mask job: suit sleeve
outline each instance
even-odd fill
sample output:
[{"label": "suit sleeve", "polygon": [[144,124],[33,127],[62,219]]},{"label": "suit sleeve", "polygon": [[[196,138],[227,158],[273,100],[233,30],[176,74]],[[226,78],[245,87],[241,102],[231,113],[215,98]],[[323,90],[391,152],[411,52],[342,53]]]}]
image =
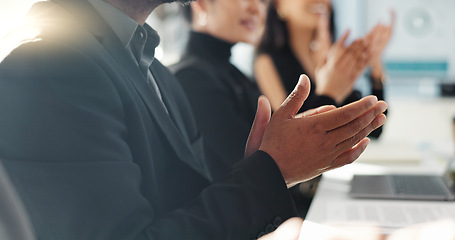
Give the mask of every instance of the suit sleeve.
[{"label": "suit sleeve", "polygon": [[142,177],[139,167],[135,164],[126,138],[128,130],[124,121],[124,104],[108,74],[86,55],[70,48],[62,47],[57,44],[45,44],[37,42],[24,45],[11,54],[0,66],[0,156],[29,214],[38,239],[64,240],[97,239],[121,240],[147,239],[243,239],[256,237],[262,229],[266,229],[278,217],[284,220],[295,214],[292,202],[277,166],[267,154],[260,152],[240,163],[226,176],[205,189],[196,198],[177,209],[158,215],[155,203],[146,199],[141,192]]}]

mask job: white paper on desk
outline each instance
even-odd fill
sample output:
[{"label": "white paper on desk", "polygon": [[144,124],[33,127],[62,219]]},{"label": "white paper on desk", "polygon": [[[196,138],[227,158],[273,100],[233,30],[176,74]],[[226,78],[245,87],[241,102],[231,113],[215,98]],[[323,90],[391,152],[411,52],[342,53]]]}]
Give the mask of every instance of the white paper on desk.
[{"label": "white paper on desk", "polygon": [[330,222],[345,223],[358,223],[358,222],[375,224],[385,228],[400,228],[421,223],[430,222],[448,218],[455,219],[455,204],[452,202],[421,202],[417,201],[413,202],[407,201],[388,201],[366,200],[351,200],[349,201],[331,201],[327,202],[327,218]]},{"label": "white paper on desk", "polygon": [[410,144],[411,143],[389,142],[385,143],[371,142],[366,149],[358,159],[357,162],[372,163],[418,163],[422,158],[422,151],[415,146]]}]

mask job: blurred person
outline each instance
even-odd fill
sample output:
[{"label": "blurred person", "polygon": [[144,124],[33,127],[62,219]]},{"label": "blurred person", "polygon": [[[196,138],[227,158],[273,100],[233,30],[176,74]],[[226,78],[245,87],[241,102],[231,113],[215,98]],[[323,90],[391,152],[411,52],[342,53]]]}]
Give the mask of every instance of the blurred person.
[{"label": "blurred person", "polygon": [[[200,0],[183,7],[183,12],[191,27],[185,50],[179,62],[170,68],[181,84],[187,96],[195,116],[196,122],[202,134],[204,143],[206,159],[206,165],[211,178],[216,179],[223,177],[226,172],[243,158],[247,139],[255,116],[258,98],[261,94],[254,79],[250,79],[246,76],[230,62],[231,50],[234,45],[240,42],[256,45],[262,36],[269,1],[259,0]],[[300,214],[303,218],[308,208],[315,190],[316,180],[292,188],[291,191]],[[207,109],[216,109],[216,111],[207,111]]]},{"label": "blurred person", "polygon": [[[253,44],[259,41],[264,25],[268,0],[199,0],[183,8],[184,13],[192,27],[186,47],[181,59],[178,63],[170,67],[182,86],[187,95],[195,116],[197,124],[203,136],[206,154],[208,170],[214,179],[224,176],[225,172],[232,166],[243,158],[246,143],[255,115],[258,99],[260,92],[256,84],[232,64],[230,63],[231,49],[236,43],[242,42]],[[212,108],[216,111],[206,111]]]},{"label": "blurred person", "polygon": [[[311,90],[308,77],[301,77],[294,91],[272,117],[269,102],[263,97],[259,99],[257,112],[246,147],[244,159],[230,169],[224,177],[212,182],[208,178],[205,166],[201,138],[185,94],[173,76],[154,56],[154,50],[159,42],[159,36],[145,21],[156,7],[173,0],[54,0],[35,3],[28,15],[26,25],[18,31],[34,30],[36,36],[17,40],[17,44],[0,63],[0,157],[30,216],[37,239],[73,240],[88,239],[242,239],[258,237],[262,232],[271,232],[284,221],[296,215],[294,204],[287,188],[313,178],[327,171],[354,162],[370,142],[365,136],[385,122],[386,103],[371,96],[349,105],[339,108],[328,106],[301,114],[295,115]],[[207,109],[215,114],[218,109]]]},{"label": "blurred person", "polygon": [[[255,61],[255,74],[259,87],[265,96],[269,98],[273,110],[277,109],[285,98],[292,90],[295,83],[295,76],[305,73],[311,78],[311,92],[301,111],[325,105],[332,105],[341,106],[362,98],[360,91],[354,90],[354,82],[367,65],[371,69],[369,77],[371,81],[371,93],[380,99],[384,99],[383,87],[384,75],[381,59],[381,54],[391,35],[394,22],[393,12],[391,25],[378,24],[363,38],[355,40],[350,44],[345,43],[350,34],[347,30],[338,41],[334,42],[335,29],[333,13],[330,0],[274,0],[269,8],[264,35],[257,49],[257,57]],[[379,137],[382,127],[369,136],[373,137]]]}]

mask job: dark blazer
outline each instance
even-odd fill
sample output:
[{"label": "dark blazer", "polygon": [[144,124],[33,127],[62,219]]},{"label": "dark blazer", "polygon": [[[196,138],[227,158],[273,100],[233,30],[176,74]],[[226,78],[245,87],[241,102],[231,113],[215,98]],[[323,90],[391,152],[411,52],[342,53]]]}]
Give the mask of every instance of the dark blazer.
[{"label": "dark blazer", "polygon": [[35,239],[32,227],[27,214],[21,201],[11,183],[7,174],[4,170],[3,166],[0,163],[0,239],[5,240],[33,240]]},{"label": "dark blazer", "polygon": [[189,99],[199,128],[203,135],[208,169],[212,177],[216,179],[223,176],[231,166],[243,159],[246,142],[253,122],[260,93],[257,85],[243,74],[234,66],[229,61],[233,44],[203,33],[191,32],[185,51],[180,61],[170,68],[181,84]]},{"label": "dark blazer", "polygon": [[205,175],[202,141],[183,91],[167,69],[155,60],[150,69],[160,87],[167,112],[139,69],[110,28],[85,0],[56,0],[35,4],[28,15],[38,35],[24,41],[10,52],[0,65],[0,156],[28,211],[38,239],[54,240],[110,239],[243,239],[255,237],[268,226],[276,225],[295,214],[293,204],[277,166],[267,154],[259,151],[233,168],[223,179],[210,184]]}]

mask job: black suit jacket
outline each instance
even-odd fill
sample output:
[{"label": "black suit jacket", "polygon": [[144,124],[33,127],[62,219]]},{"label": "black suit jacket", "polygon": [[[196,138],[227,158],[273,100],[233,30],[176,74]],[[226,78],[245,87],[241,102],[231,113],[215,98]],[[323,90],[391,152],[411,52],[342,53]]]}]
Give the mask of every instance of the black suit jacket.
[{"label": "black suit jacket", "polygon": [[7,174],[4,170],[3,166],[0,163],[0,239],[5,240],[33,240],[35,239],[32,227],[27,214],[21,201],[11,183]]},{"label": "black suit jacket", "polygon": [[74,240],[91,239],[243,239],[253,237],[276,220],[285,220],[295,214],[293,205],[279,170],[273,160],[266,153],[258,152],[235,167],[219,182],[211,183],[203,176],[205,171],[201,137],[195,126],[192,113],[182,90],[166,68],[156,61],[151,65],[151,70],[161,90],[169,115],[135,63],[128,55],[111,29],[85,0],[56,0],[35,4],[28,16],[33,20],[32,33],[39,33],[13,49],[0,65],[0,156],[28,211],[38,239]]},{"label": "black suit jacket", "polygon": [[170,67],[182,86],[187,95],[195,116],[198,127],[204,137],[204,143],[207,162],[206,165],[211,176],[215,179],[222,177],[232,166],[243,158],[246,142],[253,122],[260,93],[257,85],[248,78],[229,62],[232,44],[207,34],[196,32],[191,32],[184,54],[178,63]]}]

